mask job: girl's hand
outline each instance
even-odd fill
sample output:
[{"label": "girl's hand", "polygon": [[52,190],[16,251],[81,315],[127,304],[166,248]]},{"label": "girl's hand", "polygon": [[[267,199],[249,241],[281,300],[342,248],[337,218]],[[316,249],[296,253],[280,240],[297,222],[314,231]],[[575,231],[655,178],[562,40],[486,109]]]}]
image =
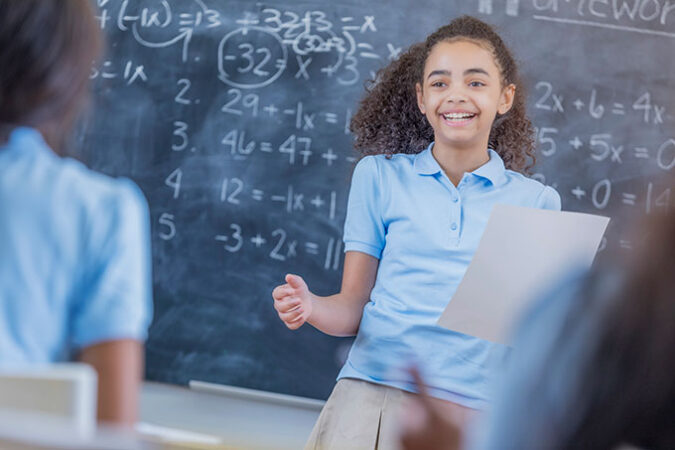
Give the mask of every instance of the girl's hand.
[{"label": "girl's hand", "polygon": [[461,428],[453,420],[451,410],[445,410],[443,401],[432,398],[428,393],[424,382],[417,368],[413,367],[409,369],[420,394],[415,396],[403,409],[404,413],[401,423],[400,442],[404,450],[455,450],[460,448],[462,433]]},{"label": "girl's hand", "polygon": [[307,321],[311,314],[312,310],[312,295],[302,277],[296,275],[288,274],[285,276],[286,284],[278,286],[273,290],[272,294],[274,301],[274,307],[280,318],[290,330],[294,330],[300,327]]}]

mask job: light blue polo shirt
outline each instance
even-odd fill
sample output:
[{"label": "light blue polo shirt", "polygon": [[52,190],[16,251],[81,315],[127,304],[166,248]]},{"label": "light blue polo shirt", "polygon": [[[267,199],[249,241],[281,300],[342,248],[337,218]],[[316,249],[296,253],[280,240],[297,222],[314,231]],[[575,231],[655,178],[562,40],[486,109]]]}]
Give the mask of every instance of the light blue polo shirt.
[{"label": "light blue polo shirt", "polygon": [[446,176],[432,154],[433,144],[417,155],[397,154],[389,159],[382,155],[364,157],[357,165],[353,175],[344,230],[345,251],[359,251],[380,259],[375,285],[364,309],[357,337],[338,378],[356,378],[413,392],[408,376],[402,368],[414,361],[419,364],[434,396],[474,408],[483,408],[488,400],[489,376],[507,355],[508,347],[438,327],[436,323],[455,291],[473,256],[494,205],[505,204],[555,210],[560,210],[561,202],[558,193],[553,189],[506,168],[496,152],[489,150],[489,161],[471,173],[466,172],[456,188]]},{"label": "light blue polo shirt", "polygon": [[145,339],[151,316],[151,270],[148,208],[141,191],[129,180],[115,179],[92,172],[79,162],[55,155],[35,129],[16,128],[6,144],[0,144],[0,367],[55,362],[69,359],[74,351],[102,341],[129,338],[141,340]]}]

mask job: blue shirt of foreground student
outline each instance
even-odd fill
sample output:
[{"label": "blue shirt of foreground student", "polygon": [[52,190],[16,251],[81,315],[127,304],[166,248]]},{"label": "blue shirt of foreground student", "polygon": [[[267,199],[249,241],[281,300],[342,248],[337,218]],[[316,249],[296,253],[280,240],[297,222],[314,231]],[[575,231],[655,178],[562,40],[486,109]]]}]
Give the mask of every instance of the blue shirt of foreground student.
[{"label": "blue shirt of foreground student", "polygon": [[407,373],[401,369],[414,360],[420,365],[432,395],[472,408],[483,408],[489,399],[488,390],[490,374],[506,355],[507,347],[438,327],[436,322],[457,288],[477,247],[494,204],[506,204],[554,210],[560,210],[560,198],[555,190],[504,167],[503,161],[496,152],[489,150],[489,161],[471,173],[466,173],[456,188],[432,156],[433,143],[418,155],[396,154],[389,160],[383,155],[362,158],[354,171],[344,231],[345,251],[359,251],[380,259],[375,285],[364,309],[358,334],[348,358],[338,378],[357,378],[414,392]]},{"label": "blue shirt of foreground student", "polygon": [[[597,323],[601,318],[599,305],[604,302],[592,302],[589,293],[584,292],[584,271],[577,269],[568,274],[552,286],[549,292],[536,301],[523,316],[513,338],[514,346],[513,355],[504,376],[494,382],[493,389],[495,393],[493,408],[479,421],[475,424],[469,435],[469,448],[473,450],[523,450],[538,449],[548,445],[555,449],[565,430],[561,426],[566,415],[579,418],[584,412],[573,402],[578,401],[574,390],[584,383],[578,377],[579,369],[586,362],[586,347],[596,339]],[[610,290],[620,285],[615,277],[607,277],[603,287]],[[566,335],[561,333],[569,321],[575,322],[575,329]],[[579,305],[584,305],[583,314],[579,314]],[[571,425],[574,420],[566,420]]]},{"label": "blue shirt of foreground student", "polygon": [[130,180],[114,179],[92,172],[76,161],[56,156],[35,129],[17,128],[0,148],[0,367],[68,360],[74,351],[103,341],[125,339],[145,340],[151,316],[151,268],[147,203],[140,191]]}]

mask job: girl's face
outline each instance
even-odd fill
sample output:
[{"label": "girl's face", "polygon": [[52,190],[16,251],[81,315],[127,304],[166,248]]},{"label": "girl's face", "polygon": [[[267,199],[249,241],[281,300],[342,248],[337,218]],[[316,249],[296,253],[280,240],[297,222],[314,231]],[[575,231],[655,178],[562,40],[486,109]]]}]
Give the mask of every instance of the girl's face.
[{"label": "girl's face", "polygon": [[418,105],[422,113],[426,116],[434,131],[436,145],[447,149],[486,151],[490,132],[497,113],[504,114],[512,107],[516,87],[512,84],[502,88],[501,83],[501,74],[492,54],[482,46],[468,41],[456,41],[454,42],[440,42],[433,47],[426,61],[422,84],[416,84]]}]

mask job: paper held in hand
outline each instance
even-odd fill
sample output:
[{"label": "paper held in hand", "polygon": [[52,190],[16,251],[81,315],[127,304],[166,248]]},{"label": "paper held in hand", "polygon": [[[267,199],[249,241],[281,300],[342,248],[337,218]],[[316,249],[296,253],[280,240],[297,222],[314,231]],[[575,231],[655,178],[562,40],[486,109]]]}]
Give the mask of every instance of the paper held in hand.
[{"label": "paper held in hand", "polygon": [[533,299],[568,271],[576,267],[590,267],[609,221],[608,217],[572,212],[561,212],[506,205],[495,205],[476,252],[454,295],[438,321],[438,325],[456,331],[498,343],[507,344],[510,330],[513,323]]}]

